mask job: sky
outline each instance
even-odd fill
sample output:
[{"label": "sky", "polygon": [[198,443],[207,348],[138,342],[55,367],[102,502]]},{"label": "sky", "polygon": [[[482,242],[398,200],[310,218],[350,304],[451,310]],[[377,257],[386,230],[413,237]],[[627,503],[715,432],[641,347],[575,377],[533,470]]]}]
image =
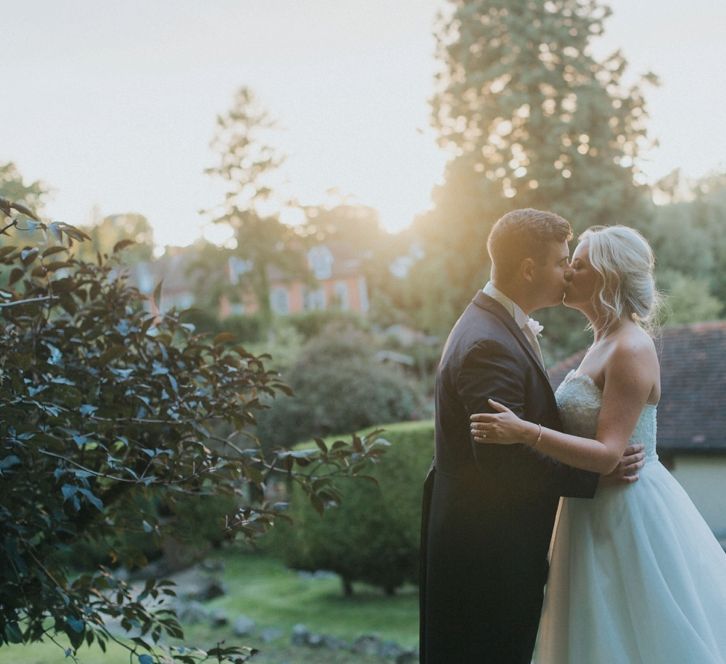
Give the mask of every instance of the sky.
[{"label": "sky", "polygon": [[[441,178],[448,155],[436,146],[428,109],[435,69],[433,28],[435,14],[447,4],[442,0],[132,0],[117,2],[88,0],[2,0],[3,54],[0,64],[0,163],[14,161],[26,179],[46,181],[55,191],[45,210],[49,217],[75,224],[87,224],[93,215],[139,212],[150,218],[158,244],[188,245],[201,235],[221,239],[199,210],[212,208],[221,198],[221,190],[203,170],[215,162],[209,146],[216,116],[228,109],[239,86],[248,85],[278,123],[280,145],[289,156],[282,170],[285,193],[307,204],[331,201],[331,189],[353,201],[378,209],[383,226],[394,232],[410,224],[415,215],[431,207],[431,190]],[[691,178],[726,166],[726,39],[726,1],[692,0],[686,5],[675,0],[610,0],[614,13],[606,25],[607,35],[593,46],[599,55],[621,47],[634,74],[655,71],[663,85],[648,92],[650,133],[661,143],[640,164],[651,182],[678,167]]]}]

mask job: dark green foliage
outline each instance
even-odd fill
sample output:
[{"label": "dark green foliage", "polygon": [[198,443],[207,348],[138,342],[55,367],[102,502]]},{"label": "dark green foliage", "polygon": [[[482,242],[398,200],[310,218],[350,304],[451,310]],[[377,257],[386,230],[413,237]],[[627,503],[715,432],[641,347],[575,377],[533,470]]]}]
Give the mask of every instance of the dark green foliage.
[{"label": "dark green foliage", "polygon": [[265,447],[288,447],[312,437],[351,432],[365,427],[415,418],[420,411],[420,402],[409,381],[398,371],[375,361],[375,349],[366,333],[347,327],[331,326],[304,346],[297,361],[283,377],[294,391],[294,398],[279,397],[258,419],[258,436]]},{"label": "dark green foliage", "polygon": [[192,308],[181,312],[180,319],[185,323],[193,324],[197,333],[217,334],[223,332],[228,332],[234,335],[236,341],[242,343],[254,343],[264,340],[267,333],[268,325],[262,316],[253,314],[229,316],[221,320],[213,313],[207,310],[196,308]]},{"label": "dark green foliage", "polygon": [[[69,254],[69,246],[88,237],[67,223],[43,223],[24,207],[0,197],[0,233],[15,240],[21,227],[37,231],[53,240],[53,245],[3,246],[0,250],[0,333],[4,341],[0,355],[0,534],[0,643],[31,642],[64,632],[74,648],[95,642],[102,648],[114,636],[104,625],[116,617],[124,629],[141,628],[132,648],[165,653],[161,636],[182,637],[176,617],[166,605],[150,610],[142,600],[173,595],[169,582],[152,580],[137,592],[102,566],[71,579],[61,556],[64,546],[108,542],[107,556],[130,567],[143,564],[148,543],[163,542],[193,517],[183,502],[218,496],[237,507],[228,517],[226,533],[253,537],[269,528],[285,506],[257,501],[271,472],[282,471],[303,487],[319,508],[333,489],[327,485],[331,475],[358,474],[368,459],[379,456],[383,450],[367,439],[315,453],[275,452],[264,458],[249,431],[261,406],[260,399],[288,390],[260,359],[234,343],[232,335],[198,336],[173,313],[155,318],[143,310],[144,297],[127,282],[115,258],[95,264],[79,261]],[[298,469],[316,461],[325,463],[325,472],[300,477]],[[236,647],[219,651],[220,658],[244,660],[250,652]],[[199,657],[174,651],[171,661],[196,662]],[[162,289],[159,285],[152,296],[157,302]]]},{"label": "dark green foliage", "polygon": [[675,191],[671,192],[669,203],[656,207],[650,236],[656,256],[657,284],[667,295],[664,317],[665,324],[679,324],[718,318],[726,312],[726,207],[726,174],[717,172],[691,182],[684,180],[676,171],[666,178]]},{"label": "dark green foliage", "polygon": [[367,322],[358,313],[336,310],[318,310],[289,315],[285,319],[306,341],[321,334],[328,325],[335,324],[363,330],[368,328]]},{"label": "dark green foliage", "polygon": [[251,343],[263,341],[265,338],[269,324],[261,315],[254,314],[248,315],[238,315],[230,316],[221,320],[219,325],[221,329],[234,335],[237,341],[245,343]]},{"label": "dark green foliage", "polygon": [[388,451],[371,472],[379,484],[358,482],[341,485],[342,502],[338,508],[327,510],[322,518],[305,500],[299,488],[293,491],[290,512],[294,525],[279,524],[274,533],[274,545],[290,567],[303,570],[329,570],[338,573],[349,591],[351,582],[361,581],[378,586],[391,593],[404,583],[417,583],[421,500],[423,481],[432,458],[434,434],[431,421],[392,425],[380,435],[391,444]]}]

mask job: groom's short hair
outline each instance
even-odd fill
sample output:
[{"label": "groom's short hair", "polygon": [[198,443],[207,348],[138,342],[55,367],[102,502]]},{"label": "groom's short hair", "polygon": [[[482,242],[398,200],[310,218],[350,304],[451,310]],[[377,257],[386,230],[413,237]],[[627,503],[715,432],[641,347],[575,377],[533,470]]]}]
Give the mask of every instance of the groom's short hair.
[{"label": "groom's short hair", "polygon": [[501,217],[491,229],[487,242],[487,249],[495,272],[498,278],[506,280],[512,277],[525,258],[532,258],[541,264],[547,259],[550,242],[570,241],[573,235],[570,223],[555,213],[529,208],[512,211]]}]

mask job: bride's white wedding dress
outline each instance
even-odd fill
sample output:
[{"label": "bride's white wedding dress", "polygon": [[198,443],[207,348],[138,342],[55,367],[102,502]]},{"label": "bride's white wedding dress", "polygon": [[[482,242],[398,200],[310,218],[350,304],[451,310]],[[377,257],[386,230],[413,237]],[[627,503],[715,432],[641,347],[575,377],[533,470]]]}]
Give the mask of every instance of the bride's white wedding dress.
[{"label": "bride's white wedding dress", "polygon": [[[726,664],[726,555],[682,487],[659,461],[656,451],[656,406],[645,406],[629,442],[644,444],[647,458],[636,484],[598,489],[594,500],[563,498],[552,544],[550,567],[541,622],[533,661],[537,664]],[[601,391],[588,375],[571,372],[555,393],[566,432],[594,439],[601,402]]]}]

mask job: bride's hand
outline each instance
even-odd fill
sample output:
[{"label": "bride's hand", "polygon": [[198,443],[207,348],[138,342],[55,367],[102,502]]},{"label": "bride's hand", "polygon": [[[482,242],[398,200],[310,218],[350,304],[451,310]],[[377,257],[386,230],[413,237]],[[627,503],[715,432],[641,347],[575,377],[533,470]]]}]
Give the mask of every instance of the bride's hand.
[{"label": "bride's hand", "polygon": [[493,444],[514,444],[524,442],[527,431],[528,422],[521,419],[505,406],[491,399],[487,399],[489,404],[497,413],[475,414],[470,417],[470,427],[473,440],[478,443]]}]

